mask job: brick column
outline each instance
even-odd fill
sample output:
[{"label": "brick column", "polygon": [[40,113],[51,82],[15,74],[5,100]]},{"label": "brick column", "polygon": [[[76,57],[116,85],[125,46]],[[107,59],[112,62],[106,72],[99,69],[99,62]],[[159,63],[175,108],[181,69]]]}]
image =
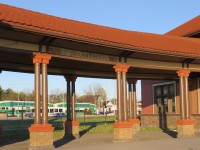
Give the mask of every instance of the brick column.
[{"label": "brick column", "polygon": [[67,82],[67,95],[66,93],[67,97],[66,101],[67,111],[67,119],[65,120],[70,121],[71,121],[71,110],[70,112],[71,108],[71,100],[70,102],[71,95],[70,97],[71,91],[71,84],[70,80],[66,75],[65,78]]},{"label": "brick column", "polygon": [[122,121],[122,105],[121,107],[122,103],[122,95],[121,97],[122,93],[121,86],[122,88],[121,83],[122,83],[121,80],[121,68],[117,67],[113,67],[115,68],[115,70],[117,77],[117,121],[120,122]]},{"label": "brick column", "polygon": [[188,79],[190,72],[189,70],[178,70],[177,73],[179,77],[180,87],[180,120],[177,121],[177,130],[178,134],[177,137],[183,137],[194,136],[194,121],[190,118],[189,101],[188,92],[189,94]]},{"label": "brick column", "polygon": [[35,85],[34,83],[35,97],[35,102],[34,104],[35,108],[35,116],[34,123],[37,124],[41,124],[40,103],[40,65],[42,62],[41,58],[37,58],[38,56],[39,55],[35,55],[33,59],[34,67],[34,73],[35,71],[34,75]]},{"label": "brick column", "polygon": [[132,93],[133,89],[132,91],[132,85],[129,81],[128,79],[128,84],[129,98],[129,119],[132,118],[133,118],[133,91]]},{"label": "brick column", "polygon": [[[51,60],[51,56],[47,54],[42,54],[38,53],[33,55],[33,62],[35,67],[34,71],[35,69],[35,120],[34,122],[29,129],[30,135],[30,145],[29,149],[31,150],[48,149],[53,149],[53,136],[54,126],[53,128],[51,124],[48,124],[48,95],[47,90],[48,92],[48,87],[47,80],[48,82],[47,75],[47,63],[48,65],[50,58]],[[41,124],[40,109],[40,69],[42,63],[42,122]]]},{"label": "brick column", "polygon": [[71,76],[70,79],[72,83],[72,95],[71,93],[72,101],[72,120],[75,121],[76,121],[76,116],[75,105],[76,101],[75,90],[75,82],[77,77],[73,76]]},{"label": "brick column", "polygon": [[[64,128],[65,132],[64,138],[70,138],[75,139],[73,138],[78,138],[80,137],[79,132],[79,123],[80,122],[76,121],[75,102],[76,104],[75,89],[75,82],[77,77],[72,75],[67,75],[69,76],[65,76],[65,77],[67,81],[67,117],[68,115],[67,120],[64,124]],[[70,102],[70,98],[71,100],[71,105]]]},{"label": "brick column", "polygon": [[128,83],[131,88],[130,89],[130,93],[132,93],[128,95],[130,95],[129,98],[130,103],[129,104],[130,106],[129,107],[130,111],[129,122],[131,122],[133,126],[133,134],[134,134],[140,131],[140,122],[138,118],[137,120],[137,106],[136,91],[136,86],[137,80],[135,79],[130,79],[129,78]]},{"label": "brick column", "polygon": [[46,54],[46,56],[44,53],[42,60],[42,124],[48,124],[48,81],[47,70],[47,66],[49,63],[50,58],[51,60],[51,56]]},{"label": "brick column", "polygon": [[114,128],[114,140],[117,141],[124,141],[132,139],[132,125],[131,123],[126,120],[128,120],[127,111],[127,99],[126,82],[126,73],[128,70],[129,66],[125,64],[118,64],[113,67],[115,70],[117,77],[117,110],[118,108],[117,115],[117,122],[115,122],[113,126]]},{"label": "brick column", "polygon": [[128,117],[127,104],[127,86],[126,81],[127,83],[126,78],[126,73],[128,69],[128,66],[126,69],[125,67],[122,71],[122,81],[123,91],[122,89],[123,95],[123,112],[124,110],[123,115],[123,121],[126,122],[128,121]]}]

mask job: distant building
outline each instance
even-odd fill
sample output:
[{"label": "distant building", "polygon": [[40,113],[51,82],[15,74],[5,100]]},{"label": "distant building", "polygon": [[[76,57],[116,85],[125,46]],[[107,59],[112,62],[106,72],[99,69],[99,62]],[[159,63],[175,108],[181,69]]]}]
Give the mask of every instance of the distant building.
[{"label": "distant building", "polygon": [[108,102],[106,106],[107,106],[107,112],[112,113],[116,111],[117,110],[117,106],[112,103],[113,102]]},{"label": "distant building", "polygon": [[141,114],[142,108],[142,102],[141,101],[137,101],[137,113],[138,115]]}]

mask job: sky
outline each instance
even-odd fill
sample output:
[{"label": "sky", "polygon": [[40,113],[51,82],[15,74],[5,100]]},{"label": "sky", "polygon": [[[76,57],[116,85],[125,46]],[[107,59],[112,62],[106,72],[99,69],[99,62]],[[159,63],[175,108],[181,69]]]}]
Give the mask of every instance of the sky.
[{"label": "sky", "polygon": [[[106,26],[128,30],[161,34],[165,33],[199,15],[200,13],[200,1],[196,0],[150,0],[82,0],[73,0],[69,1],[65,0],[0,0],[0,3],[2,3],[43,13],[60,17]],[[3,89],[11,88],[17,91],[24,91],[29,92],[33,90],[34,86],[34,81],[33,74],[29,74],[8,72],[3,71],[0,75],[0,85]],[[108,93],[108,100],[116,96],[116,80],[100,79],[82,78],[78,78],[76,84],[76,91],[79,96],[82,95],[87,88],[92,85],[97,84],[101,85]],[[52,93],[56,91],[62,92],[66,92],[66,84],[65,79],[61,76],[49,76],[49,93]],[[140,81],[137,84],[137,99],[141,100],[141,86]]]}]

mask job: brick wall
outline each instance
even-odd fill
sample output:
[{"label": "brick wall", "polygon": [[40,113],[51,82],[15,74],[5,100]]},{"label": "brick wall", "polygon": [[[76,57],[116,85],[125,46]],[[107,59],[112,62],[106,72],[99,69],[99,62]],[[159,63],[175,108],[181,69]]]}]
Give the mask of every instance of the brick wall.
[{"label": "brick wall", "polygon": [[[152,115],[148,114],[143,114],[141,117],[141,127],[160,127],[160,122],[159,115],[157,114]],[[176,125],[177,120],[181,119],[179,114],[168,114],[166,118],[167,118],[167,128],[174,129],[178,128],[177,127],[177,123]],[[191,117],[191,119],[195,120],[195,128],[196,132],[200,132],[200,114],[192,114]]]},{"label": "brick wall", "polygon": [[197,110],[198,106],[197,108],[198,104],[197,99],[198,99],[197,94],[197,89],[196,91],[197,87],[197,79],[193,79],[189,81],[189,90],[190,90],[189,94],[190,106],[190,110],[192,114],[195,114],[199,111]]},{"label": "brick wall", "polygon": [[200,114],[194,114],[190,117],[194,120],[195,120],[195,127],[194,125],[196,132],[200,132]]},{"label": "brick wall", "polygon": [[[153,114],[155,115],[142,115],[141,118],[141,127],[160,127],[161,121],[161,120],[158,114]],[[176,129],[176,122],[180,117],[180,115],[176,114],[168,114],[166,117],[167,128],[174,129]]]},{"label": "brick wall", "polygon": [[[158,83],[168,82],[169,81],[157,80],[141,80],[141,89],[142,107],[142,114],[153,114],[153,92],[152,85]],[[196,114],[198,110],[197,108],[198,104],[197,99],[198,99],[197,94],[197,79],[195,78],[196,79],[189,80],[189,94],[190,106],[190,110],[192,114]],[[179,81],[177,81],[176,84],[176,113],[180,113],[180,94]]]},{"label": "brick wall", "polygon": [[152,114],[153,112],[153,100],[152,85],[156,83],[166,82],[167,81],[155,80],[141,80],[141,91],[142,107],[142,114]]}]

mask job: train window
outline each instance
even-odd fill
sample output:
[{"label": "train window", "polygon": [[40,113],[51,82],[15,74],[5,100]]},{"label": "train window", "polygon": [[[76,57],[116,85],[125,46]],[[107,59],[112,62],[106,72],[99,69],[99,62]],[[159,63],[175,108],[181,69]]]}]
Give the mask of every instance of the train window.
[{"label": "train window", "polygon": [[63,112],[63,110],[61,109],[59,109],[59,112]]},{"label": "train window", "polygon": [[26,107],[26,111],[29,112],[30,112],[30,107]]},{"label": "train window", "polygon": [[50,109],[50,113],[53,113],[53,109]]},{"label": "train window", "polygon": [[54,109],[54,112],[58,112],[58,109]]}]

